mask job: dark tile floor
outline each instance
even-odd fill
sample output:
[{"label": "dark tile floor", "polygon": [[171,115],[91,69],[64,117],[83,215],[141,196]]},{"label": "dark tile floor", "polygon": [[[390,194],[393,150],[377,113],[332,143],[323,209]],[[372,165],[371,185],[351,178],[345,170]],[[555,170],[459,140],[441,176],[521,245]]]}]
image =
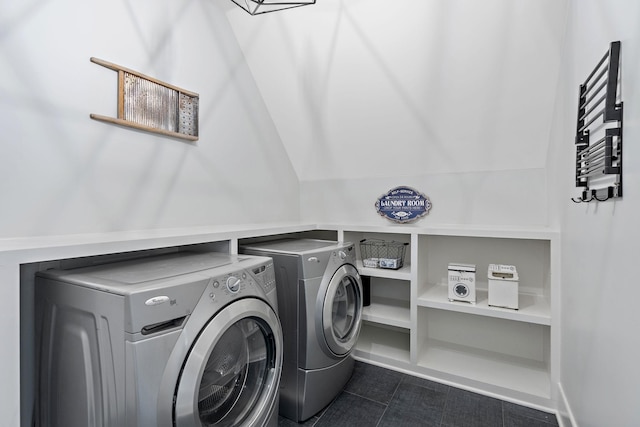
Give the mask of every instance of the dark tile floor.
[{"label": "dark tile floor", "polygon": [[425,426],[458,427],[545,427],[559,426],[554,415],[419,378],[360,362],[356,362],[354,374],[340,395],[326,408],[316,416],[301,424],[296,423],[283,417],[279,417],[279,427],[299,426],[330,427],[398,427]]}]

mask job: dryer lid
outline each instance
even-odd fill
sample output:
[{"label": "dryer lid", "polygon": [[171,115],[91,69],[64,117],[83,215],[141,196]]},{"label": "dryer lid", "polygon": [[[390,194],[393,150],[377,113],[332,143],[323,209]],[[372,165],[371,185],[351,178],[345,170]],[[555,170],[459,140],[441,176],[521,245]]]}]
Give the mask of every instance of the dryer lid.
[{"label": "dryer lid", "polygon": [[338,246],[339,242],[330,240],[310,239],[304,239],[286,238],[276,240],[244,245],[243,244],[242,249],[261,250],[283,253],[290,253],[299,254],[307,252],[322,250]]}]

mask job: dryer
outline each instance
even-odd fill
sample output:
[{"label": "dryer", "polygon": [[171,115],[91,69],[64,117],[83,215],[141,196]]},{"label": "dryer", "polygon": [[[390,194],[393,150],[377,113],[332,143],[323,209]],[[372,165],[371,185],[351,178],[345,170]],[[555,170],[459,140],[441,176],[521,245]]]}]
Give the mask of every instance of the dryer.
[{"label": "dryer", "polygon": [[283,329],[284,351],[280,398],[280,414],[299,423],[313,416],[330,403],[340,392],[352,375],[354,360],[351,354],[359,335],[361,320],[363,295],[361,278],[356,268],[356,258],[354,245],[350,243],[310,239],[282,239],[278,240],[240,245],[242,253],[272,257],[276,274],[279,315]]},{"label": "dryer", "polygon": [[104,426],[111,427],[277,426],[278,391],[282,362],[282,333],[277,314],[277,300],[273,264],[270,258],[209,253],[175,253],[165,255],[67,270],[49,270],[38,273],[36,279],[36,328],[37,390],[35,422],[37,426],[68,427]]}]

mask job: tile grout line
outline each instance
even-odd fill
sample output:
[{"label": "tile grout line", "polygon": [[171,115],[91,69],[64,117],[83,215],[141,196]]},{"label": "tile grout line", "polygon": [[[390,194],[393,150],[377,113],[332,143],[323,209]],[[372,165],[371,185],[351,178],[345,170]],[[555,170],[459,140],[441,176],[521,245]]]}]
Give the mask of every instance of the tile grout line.
[{"label": "tile grout line", "polygon": [[446,392],[445,403],[442,409],[442,412],[439,425],[442,427],[443,426],[444,418],[446,413],[446,409],[449,402],[449,396],[451,388],[452,387],[448,387]]},{"label": "tile grout line", "polygon": [[368,401],[373,402],[386,407],[388,406],[388,402],[387,404],[381,402],[374,399],[369,398],[350,391],[344,390],[341,392],[346,393],[351,394],[351,395],[359,397]]},{"label": "tile grout line", "polygon": [[380,424],[389,407],[389,405],[395,396],[401,383],[404,381],[404,377],[401,377],[392,394],[391,395],[389,400],[387,404],[386,404],[383,412],[378,420],[377,424],[376,422],[376,427],[378,427]]},{"label": "tile grout line", "polygon": [[[340,394],[340,393],[337,394],[327,406],[326,406],[319,412],[320,414],[312,425],[311,427],[315,427],[320,421],[323,416],[325,415],[329,408],[330,407],[335,403],[338,398]],[[342,392],[345,392],[344,388],[343,390],[342,388]]]}]

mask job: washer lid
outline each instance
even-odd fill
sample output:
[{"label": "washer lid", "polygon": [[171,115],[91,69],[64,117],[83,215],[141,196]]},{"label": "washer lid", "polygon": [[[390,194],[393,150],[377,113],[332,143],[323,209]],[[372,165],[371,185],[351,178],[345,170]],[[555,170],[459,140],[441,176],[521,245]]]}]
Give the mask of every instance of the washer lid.
[{"label": "washer lid", "polygon": [[[272,285],[267,278],[261,281],[253,271],[272,262],[270,258],[232,255],[221,253],[191,253],[185,252],[155,256],[67,270],[49,270],[36,273],[41,280],[68,283],[96,291],[91,296],[96,299],[103,298],[100,294],[107,293],[122,296],[118,303],[124,319],[125,332],[133,333],[152,334],[174,323],[177,327],[183,319],[194,311],[208,285],[215,288],[215,306],[210,307],[212,314],[226,303],[234,299],[256,295],[264,298],[265,289]],[[222,288],[232,276],[237,277],[238,289],[234,292]]]},{"label": "washer lid", "polygon": [[109,265],[91,267],[77,273],[88,274],[92,277],[106,279],[126,284],[134,284],[152,281],[181,275],[218,267],[230,264],[232,260],[228,255],[217,253],[196,254],[181,253],[169,255],[135,260]]},{"label": "washer lid", "polygon": [[174,277],[229,265],[240,259],[236,256],[220,253],[191,253],[185,252],[141,258],[118,262],[66,270],[49,270],[37,273],[40,276],[75,283],[81,285],[96,286],[105,289],[119,289],[123,291],[132,285],[136,285]]}]

